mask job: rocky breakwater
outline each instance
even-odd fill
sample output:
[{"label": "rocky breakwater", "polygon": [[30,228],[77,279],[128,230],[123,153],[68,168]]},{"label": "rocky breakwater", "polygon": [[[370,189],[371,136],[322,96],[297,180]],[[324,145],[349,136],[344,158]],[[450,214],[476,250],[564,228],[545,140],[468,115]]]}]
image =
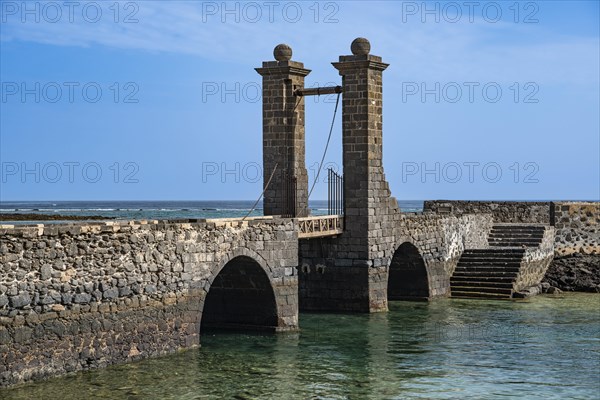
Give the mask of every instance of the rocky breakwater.
[{"label": "rocky breakwater", "polygon": [[[542,283],[545,292],[552,287],[567,291],[591,292],[600,293],[600,255],[576,253],[568,256],[555,258],[547,272]],[[554,288],[549,291],[554,292]]]}]

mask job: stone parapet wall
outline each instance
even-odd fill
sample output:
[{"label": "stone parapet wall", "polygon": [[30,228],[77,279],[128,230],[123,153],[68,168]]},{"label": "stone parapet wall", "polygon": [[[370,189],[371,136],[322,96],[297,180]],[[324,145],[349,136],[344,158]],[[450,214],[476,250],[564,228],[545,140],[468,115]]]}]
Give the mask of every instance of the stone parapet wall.
[{"label": "stone parapet wall", "polygon": [[552,205],[552,221],[556,230],[555,243],[555,256],[559,257],[576,253],[589,254],[600,254],[600,203],[596,202],[554,202]]},{"label": "stone parapet wall", "polygon": [[577,253],[586,254],[600,254],[600,202],[578,202],[572,201],[550,202],[532,202],[458,201],[436,200],[424,202],[424,210],[441,214],[462,215],[466,213],[488,213],[492,215],[495,223],[526,223],[547,224],[555,227],[555,256],[559,257]]},{"label": "stone parapet wall", "polygon": [[503,223],[550,223],[550,202],[486,201],[432,200],[424,201],[424,211],[429,211],[444,214],[452,214],[456,215],[486,213],[493,214],[494,222]]},{"label": "stone parapet wall", "polygon": [[544,234],[541,243],[536,247],[528,247],[525,252],[521,261],[519,272],[513,286],[514,291],[519,292],[531,287],[539,284],[542,280],[554,256],[554,247],[555,229],[551,226],[544,226]]},{"label": "stone parapet wall", "polygon": [[214,279],[227,263],[237,257],[247,257],[257,262],[264,271],[273,289],[277,312],[277,330],[296,329],[298,323],[296,270],[298,253],[297,227],[292,219],[261,218],[242,221],[236,220],[152,221],[118,222],[87,224],[20,226],[0,226],[0,385],[14,384],[22,381],[162,354],[199,344],[200,325],[204,301]]}]

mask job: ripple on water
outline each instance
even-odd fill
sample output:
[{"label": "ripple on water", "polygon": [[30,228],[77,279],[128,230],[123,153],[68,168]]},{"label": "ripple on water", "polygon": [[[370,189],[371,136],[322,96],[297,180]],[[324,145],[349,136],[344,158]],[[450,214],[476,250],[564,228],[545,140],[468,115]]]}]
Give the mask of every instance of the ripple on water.
[{"label": "ripple on water", "polygon": [[541,296],[525,302],[442,300],[425,303],[391,302],[389,313],[365,315],[301,314],[301,332],[275,335],[228,333],[202,335],[202,348],[163,357],[75,375],[0,391],[0,398],[13,399],[120,399],[210,399],[225,398],[248,399],[334,399],[357,398],[375,399],[436,398],[598,398],[600,393],[600,294],[566,294],[559,297]]}]

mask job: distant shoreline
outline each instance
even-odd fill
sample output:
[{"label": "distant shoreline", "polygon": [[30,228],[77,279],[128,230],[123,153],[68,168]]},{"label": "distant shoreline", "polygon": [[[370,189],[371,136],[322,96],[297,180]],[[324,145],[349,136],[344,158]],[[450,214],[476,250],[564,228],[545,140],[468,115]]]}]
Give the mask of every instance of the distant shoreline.
[{"label": "distant shoreline", "polygon": [[103,220],[116,219],[113,217],[101,216],[97,215],[89,216],[60,215],[55,214],[51,215],[45,214],[35,214],[29,213],[25,214],[21,213],[11,213],[7,214],[1,213],[0,216],[0,221],[58,221],[66,220],[73,221],[98,220]]}]

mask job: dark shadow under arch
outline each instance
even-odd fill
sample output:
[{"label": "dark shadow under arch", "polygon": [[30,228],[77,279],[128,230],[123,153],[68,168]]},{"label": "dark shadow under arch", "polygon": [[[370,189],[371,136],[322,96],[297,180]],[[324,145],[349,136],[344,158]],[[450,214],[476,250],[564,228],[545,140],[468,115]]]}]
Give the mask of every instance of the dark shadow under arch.
[{"label": "dark shadow under arch", "polygon": [[429,287],[427,271],[424,261],[416,247],[408,241],[399,246],[395,252],[390,265],[388,279],[388,300],[429,300]]},{"label": "dark shadow under arch", "polygon": [[249,257],[240,256],[232,259],[224,266],[212,282],[205,300],[201,322],[201,331],[208,329],[264,329],[271,330],[276,328],[278,320],[275,296],[269,278],[258,262]]}]

